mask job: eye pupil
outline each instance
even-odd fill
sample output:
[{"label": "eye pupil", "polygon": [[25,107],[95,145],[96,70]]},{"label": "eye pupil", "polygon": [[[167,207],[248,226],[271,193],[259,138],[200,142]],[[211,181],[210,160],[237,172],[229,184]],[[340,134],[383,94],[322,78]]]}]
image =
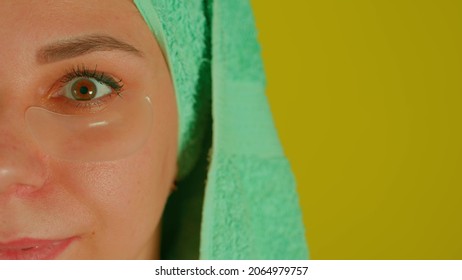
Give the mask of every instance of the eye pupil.
[{"label": "eye pupil", "polygon": [[80,89],[80,93],[83,94],[87,94],[89,91],[88,87],[84,86],[83,85]]},{"label": "eye pupil", "polygon": [[86,78],[82,78],[77,80],[72,84],[71,92],[73,97],[77,100],[82,101],[89,100],[93,99],[96,95],[97,91],[97,88],[94,82]]}]

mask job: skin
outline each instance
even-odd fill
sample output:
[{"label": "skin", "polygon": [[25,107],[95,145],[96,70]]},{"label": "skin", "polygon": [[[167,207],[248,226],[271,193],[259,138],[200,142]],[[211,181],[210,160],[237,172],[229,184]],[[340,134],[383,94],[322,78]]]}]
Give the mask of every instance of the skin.
[{"label": "skin", "polygon": [[[0,243],[26,238],[56,240],[77,237],[57,259],[158,259],[159,247],[159,224],[164,206],[172,187],[176,169],[178,122],[174,92],[170,75],[165,60],[155,39],[133,3],[125,0],[81,0],[77,1],[57,0],[2,0],[0,4],[0,224]],[[40,104],[53,86],[67,70],[83,64],[92,69],[97,65],[98,69],[123,80],[125,91],[138,94],[144,93],[152,99],[155,124],[146,143],[133,154],[125,158],[107,162],[77,162],[58,160],[44,153],[27,132],[24,114],[28,107]],[[94,33],[110,35],[135,47],[143,53],[142,57],[119,51],[99,51],[72,58],[40,65],[35,55],[42,46],[64,39]]]}]

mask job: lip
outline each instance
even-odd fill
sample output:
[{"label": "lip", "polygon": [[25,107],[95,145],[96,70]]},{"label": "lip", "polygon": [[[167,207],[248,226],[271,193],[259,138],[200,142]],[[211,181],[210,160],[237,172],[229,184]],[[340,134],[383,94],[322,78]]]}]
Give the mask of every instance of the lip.
[{"label": "lip", "polygon": [[76,238],[72,236],[71,238],[56,240],[50,240],[38,239],[26,238],[20,239],[5,243],[0,243],[0,260],[50,260],[54,259],[60,255]]}]

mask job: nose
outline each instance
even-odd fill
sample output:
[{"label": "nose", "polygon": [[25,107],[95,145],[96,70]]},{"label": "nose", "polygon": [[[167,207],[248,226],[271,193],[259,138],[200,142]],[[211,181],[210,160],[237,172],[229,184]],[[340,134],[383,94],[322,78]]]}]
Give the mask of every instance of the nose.
[{"label": "nose", "polygon": [[0,114],[0,195],[11,192],[22,193],[28,193],[33,192],[42,187],[45,182],[46,176],[46,170],[43,156],[36,150],[28,135],[24,125],[20,124],[22,122],[9,122],[4,119],[4,114]]}]

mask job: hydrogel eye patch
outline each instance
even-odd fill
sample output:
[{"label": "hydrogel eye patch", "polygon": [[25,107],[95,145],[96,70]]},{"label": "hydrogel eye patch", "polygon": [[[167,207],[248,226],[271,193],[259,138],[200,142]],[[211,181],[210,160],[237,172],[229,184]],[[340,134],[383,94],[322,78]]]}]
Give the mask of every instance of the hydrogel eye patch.
[{"label": "hydrogel eye patch", "polygon": [[134,153],[143,146],[151,132],[153,119],[152,103],[148,97],[132,94],[128,94],[122,97],[114,97],[104,108],[93,110],[75,110],[75,112],[68,110],[64,113],[41,107],[30,107],[26,110],[25,117],[28,128],[37,143],[45,153],[55,158],[64,160],[94,162],[115,160],[124,158]]}]

